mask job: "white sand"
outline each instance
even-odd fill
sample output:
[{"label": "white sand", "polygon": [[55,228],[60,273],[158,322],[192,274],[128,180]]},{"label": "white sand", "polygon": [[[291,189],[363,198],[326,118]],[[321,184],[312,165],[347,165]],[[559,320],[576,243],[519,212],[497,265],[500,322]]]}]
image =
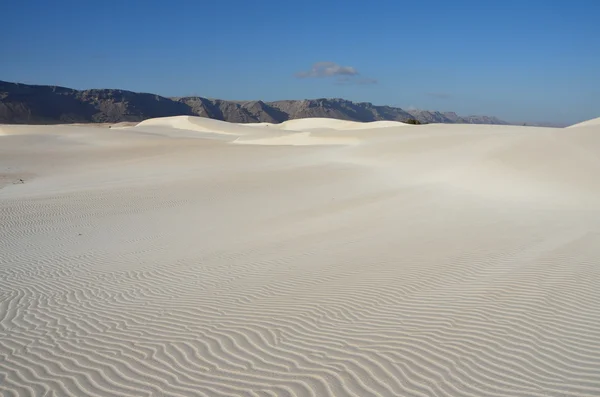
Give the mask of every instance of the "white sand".
[{"label": "white sand", "polygon": [[196,118],[173,118],[147,121],[133,128],[2,126],[0,154],[0,396],[599,396],[600,388],[600,125],[569,129],[465,125],[361,126],[321,120],[301,120],[282,126],[243,126]]},{"label": "white sand", "polygon": [[231,135],[242,135],[246,132],[251,134],[257,132],[255,130],[243,125],[230,123],[218,120],[204,118],[191,116],[177,116],[173,117],[168,117],[151,119],[143,121],[136,126],[138,129],[151,127],[159,127],[163,129],[177,129],[202,132]]},{"label": "white sand", "polygon": [[296,119],[283,122],[279,124],[260,123],[254,125],[261,125],[284,130],[300,131],[321,130],[343,130],[343,131],[355,129],[368,129],[394,127],[399,127],[403,126],[408,127],[412,125],[394,121],[379,121],[363,123],[359,122],[326,118],[306,118],[304,119]]},{"label": "white sand", "polygon": [[589,120],[579,123],[572,125],[566,128],[583,127],[589,127],[593,126],[597,127],[600,126],[600,117],[598,118],[597,118]]}]

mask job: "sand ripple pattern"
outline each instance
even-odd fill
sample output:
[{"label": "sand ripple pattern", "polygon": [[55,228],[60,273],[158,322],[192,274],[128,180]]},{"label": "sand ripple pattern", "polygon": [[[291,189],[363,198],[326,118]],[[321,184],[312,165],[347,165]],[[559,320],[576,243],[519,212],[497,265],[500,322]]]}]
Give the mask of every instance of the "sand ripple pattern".
[{"label": "sand ripple pattern", "polygon": [[[268,148],[223,145],[221,163],[198,159],[204,171],[182,177],[175,166],[172,179],[148,184],[143,161],[137,170],[143,183],[107,188],[88,180],[81,191],[0,198],[0,395],[5,396],[356,396],[600,396],[600,227],[598,211],[539,207],[512,201],[507,204],[445,185],[402,186],[382,171],[344,163],[357,148],[319,150]],[[277,171],[257,165],[260,156],[281,156]],[[183,156],[175,151],[165,164]],[[186,157],[179,170],[190,166]],[[154,158],[146,166],[157,166]]]}]

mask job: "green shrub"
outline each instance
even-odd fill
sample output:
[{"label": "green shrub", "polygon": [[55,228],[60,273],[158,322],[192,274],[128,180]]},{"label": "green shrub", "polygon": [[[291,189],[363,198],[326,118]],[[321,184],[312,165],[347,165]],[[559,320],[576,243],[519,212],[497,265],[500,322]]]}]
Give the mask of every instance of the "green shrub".
[{"label": "green shrub", "polygon": [[415,119],[408,119],[404,121],[404,123],[416,125],[418,125],[422,124],[419,120]]}]

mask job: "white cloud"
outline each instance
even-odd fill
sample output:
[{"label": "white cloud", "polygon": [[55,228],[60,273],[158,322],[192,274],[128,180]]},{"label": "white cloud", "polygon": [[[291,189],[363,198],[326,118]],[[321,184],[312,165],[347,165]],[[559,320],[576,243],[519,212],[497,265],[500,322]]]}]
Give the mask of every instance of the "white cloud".
[{"label": "white cloud", "polygon": [[377,80],[372,78],[361,76],[356,68],[349,66],[343,66],[333,62],[316,62],[310,70],[296,73],[295,76],[302,79],[307,78],[334,78],[337,85],[368,85],[377,84]]},{"label": "white cloud", "polygon": [[449,93],[443,92],[430,92],[425,94],[429,96],[438,99],[449,99],[453,97],[453,95]]},{"label": "white cloud", "polygon": [[358,71],[354,67],[348,66],[343,66],[338,64],[334,62],[316,62],[310,70],[296,73],[296,77],[301,78],[335,77],[338,76],[346,76],[346,77],[359,75]]}]

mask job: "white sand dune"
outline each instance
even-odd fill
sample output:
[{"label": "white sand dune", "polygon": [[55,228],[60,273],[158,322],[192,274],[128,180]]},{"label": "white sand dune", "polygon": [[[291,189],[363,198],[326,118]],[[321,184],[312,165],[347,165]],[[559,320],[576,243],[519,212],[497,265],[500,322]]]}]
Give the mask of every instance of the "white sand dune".
[{"label": "white sand dune", "polygon": [[355,137],[335,137],[314,135],[309,132],[303,132],[299,133],[279,134],[268,134],[267,136],[259,137],[254,137],[238,138],[233,143],[242,144],[268,145],[301,146],[311,146],[334,145],[355,145],[360,143],[359,139]]},{"label": "white sand dune", "polygon": [[396,121],[387,121],[378,121],[362,123],[356,123],[353,125],[346,127],[346,129],[370,129],[379,128],[402,127],[414,127],[414,125]]},{"label": "white sand dune", "polygon": [[1,396],[469,396],[600,396],[600,154],[600,125],[569,129],[464,125],[406,125],[297,120],[278,125],[244,126],[203,119],[185,117],[150,120],[132,128],[4,126],[0,152],[0,388]]},{"label": "white sand dune", "polygon": [[126,122],[118,122],[120,123],[115,123],[110,125],[109,128],[116,129],[122,129],[131,128],[135,126],[140,123]]},{"label": "white sand dune", "polygon": [[12,135],[17,134],[20,132],[26,132],[31,130],[31,127],[27,126],[27,127],[20,125],[0,125],[0,136],[8,136]]},{"label": "white sand dune", "polygon": [[[362,123],[324,118],[312,118],[287,121],[279,124],[263,123],[235,124],[206,118],[190,116],[174,116],[147,120],[140,123],[136,126],[137,129],[167,135],[171,137],[192,137],[207,138],[207,136],[198,133],[226,135],[232,137],[234,143],[243,144],[266,145],[316,146],[325,145],[357,145],[360,141],[359,136],[350,136],[345,132],[355,130],[369,131],[373,129],[409,125],[398,122],[388,122],[384,121],[367,123]],[[341,132],[343,136],[325,136],[322,132]],[[185,130],[193,134],[182,134],[178,130]]]},{"label": "white sand dune", "polygon": [[598,118],[597,118],[589,120],[579,123],[572,125],[566,128],[588,127],[592,127],[592,126],[596,127],[600,126],[600,117]]},{"label": "white sand dune", "polygon": [[340,130],[346,127],[361,123],[350,121],[327,118],[306,118],[304,119],[297,119],[286,121],[282,123],[273,125],[277,128],[284,130],[304,131],[314,129],[329,129]]},{"label": "white sand dune", "polygon": [[239,124],[235,124],[207,118],[191,116],[176,116],[172,117],[168,117],[151,119],[143,121],[137,124],[136,128],[159,127],[164,131],[166,129],[177,129],[201,132],[210,133],[232,135],[242,135],[256,132],[254,130]]},{"label": "white sand dune", "polygon": [[[256,130],[262,130],[263,133],[271,133],[275,130],[298,132],[323,131],[331,130],[336,131],[358,130],[407,126],[412,126],[405,123],[390,121],[380,121],[364,123],[326,118],[311,118],[290,120],[278,124],[268,123],[231,123],[202,117],[188,116],[173,116],[146,120],[137,124],[137,128],[159,127],[163,129],[177,129],[201,132],[234,135],[241,135],[256,134]],[[249,130],[247,127],[253,127]]]},{"label": "white sand dune", "polygon": [[359,122],[326,118],[306,118],[304,119],[297,119],[291,120],[278,124],[270,124],[271,127],[277,128],[283,130],[303,131],[318,130],[339,130],[362,129],[387,128],[389,127],[412,126],[409,124],[392,121],[379,121],[363,123]]},{"label": "white sand dune", "polygon": [[260,127],[270,127],[278,125],[276,124],[265,122],[261,122],[259,123],[237,123],[237,125],[241,126]]}]

